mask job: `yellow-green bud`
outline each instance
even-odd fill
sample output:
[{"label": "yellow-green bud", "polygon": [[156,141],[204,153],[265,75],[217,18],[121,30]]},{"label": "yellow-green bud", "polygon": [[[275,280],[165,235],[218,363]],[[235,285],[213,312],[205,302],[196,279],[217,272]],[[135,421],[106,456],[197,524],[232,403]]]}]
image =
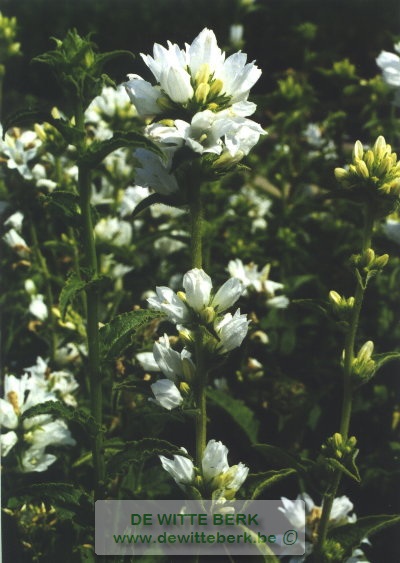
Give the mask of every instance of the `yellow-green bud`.
[{"label": "yellow-green bud", "polygon": [[371,341],[367,341],[361,348],[357,356],[357,360],[361,363],[364,363],[370,359],[374,349],[374,343]]},{"label": "yellow-green bud", "polygon": [[357,442],[357,438],[354,436],[352,436],[348,439],[347,443],[351,448],[355,448],[353,447],[356,446]]},{"label": "yellow-green bud", "polygon": [[355,165],[358,173],[365,178],[368,178],[369,176],[369,172],[366,164],[363,160],[359,159],[358,158]]},{"label": "yellow-green bud", "polygon": [[387,147],[386,142],[383,136],[379,136],[376,141],[374,145],[373,150],[374,154],[377,159],[377,160],[381,160],[383,157]]},{"label": "yellow-green bud", "polygon": [[332,290],[329,293],[329,299],[331,302],[333,304],[339,307],[341,306],[342,302],[342,298],[336,291]]},{"label": "yellow-green bud", "polygon": [[212,81],[210,89],[210,96],[214,97],[220,94],[223,88],[223,83],[220,79],[216,79]]},{"label": "yellow-green bud", "polygon": [[354,146],[353,151],[353,160],[356,159],[362,159],[363,157],[364,152],[362,143],[358,140],[357,140]]},{"label": "yellow-green bud", "polygon": [[333,442],[336,448],[341,448],[341,447],[343,444],[343,439],[341,434],[339,433],[335,433],[332,438],[333,438]]},{"label": "yellow-green bud", "polygon": [[387,254],[385,254],[380,256],[375,259],[374,266],[379,269],[381,269],[387,265],[389,259],[389,255]]},{"label": "yellow-green bud", "polygon": [[199,104],[203,104],[206,102],[208,95],[210,91],[210,86],[206,83],[200,83],[195,92],[195,99]]},{"label": "yellow-green bud", "polygon": [[179,389],[182,394],[186,396],[190,394],[190,386],[185,382],[181,382],[179,385]]},{"label": "yellow-green bud", "polygon": [[177,297],[182,300],[185,304],[186,302],[186,296],[185,292],[181,291],[178,291],[177,293]]},{"label": "yellow-green bud", "polygon": [[[183,374],[186,380],[190,382],[194,379],[196,371],[194,366],[192,362],[187,358],[183,358],[182,361],[182,366]],[[185,385],[187,385],[186,382]]]},{"label": "yellow-green bud", "polygon": [[364,161],[369,169],[373,166],[374,160],[374,155],[372,151],[373,150],[368,150],[365,155],[364,157]]},{"label": "yellow-green bud", "polygon": [[215,311],[213,307],[206,307],[205,309],[201,311],[201,318],[208,324],[212,323],[214,320],[216,315]]},{"label": "yellow-green bud", "polygon": [[179,331],[179,336],[181,340],[182,340],[184,344],[192,344],[194,341],[194,339],[191,332],[187,329],[183,329]]},{"label": "yellow-green bud", "polygon": [[205,63],[201,64],[195,76],[195,82],[198,84],[204,83],[208,83],[210,77],[211,71],[208,63]]},{"label": "yellow-green bud", "polygon": [[348,177],[348,171],[343,168],[340,168],[338,167],[334,169],[334,174],[337,180],[340,181]]},{"label": "yellow-green bud", "polygon": [[375,257],[375,253],[373,249],[371,248],[367,248],[361,257],[362,265],[366,267],[370,266],[374,261]]}]

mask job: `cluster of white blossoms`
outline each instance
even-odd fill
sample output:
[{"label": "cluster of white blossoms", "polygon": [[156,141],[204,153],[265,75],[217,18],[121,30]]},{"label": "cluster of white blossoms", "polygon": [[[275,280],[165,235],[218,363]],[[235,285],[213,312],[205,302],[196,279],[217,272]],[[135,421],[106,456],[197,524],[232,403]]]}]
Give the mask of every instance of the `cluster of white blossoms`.
[{"label": "cluster of white blossoms", "polygon": [[222,355],[240,346],[247,333],[249,322],[245,314],[241,314],[238,308],[233,315],[227,311],[240,297],[244,288],[240,280],[232,278],[225,282],[214,294],[211,278],[201,269],[194,268],[183,276],[183,290],[176,293],[169,287],[157,287],[155,295],[148,298],[150,306],[166,314],[169,320],[176,325],[187,346],[179,353],[171,348],[168,337],[164,335],[154,346],[152,356],[145,354],[138,355],[138,359],[145,369],[163,372],[168,380],[160,380],[151,386],[158,404],[168,409],[178,407],[184,401],[180,390],[187,392],[195,373],[195,367],[190,349],[194,342],[194,332],[198,326],[206,327],[207,339],[203,344],[207,350],[207,354]]},{"label": "cluster of white blossoms", "polygon": [[377,65],[382,69],[383,75],[383,79],[388,85],[392,86],[395,90],[395,101],[396,105],[400,105],[400,42],[394,45],[394,49],[398,54],[393,53],[386,51],[382,51],[376,60]]},{"label": "cluster of white blossoms", "polygon": [[25,473],[30,472],[43,472],[57,460],[56,455],[45,452],[48,446],[72,446],[76,443],[64,421],[59,419],[53,420],[52,415],[38,415],[21,420],[21,415],[31,407],[49,401],[56,401],[60,399],[68,404],[76,406],[76,402],[72,393],[77,389],[78,385],[72,374],[66,371],[50,372],[46,362],[39,357],[35,366],[26,368],[26,373],[21,378],[17,378],[13,375],[6,375],[4,379],[4,398],[0,400],[0,427],[9,431],[0,434],[1,456],[6,458],[12,450],[16,453],[18,461],[18,470]]},{"label": "cluster of white blossoms", "polygon": [[[230,467],[227,459],[228,451],[227,447],[221,443],[214,440],[210,440],[205,448],[201,464],[201,468],[198,468],[199,474],[197,474],[196,469],[192,461],[187,457],[179,455],[175,455],[172,460],[163,456],[159,456],[163,467],[173,478],[180,488],[184,490],[187,485],[194,485],[200,488],[205,498],[210,497],[214,500],[222,501],[234,499],[236,493],[244,482],[250,470],[242,463]],[[185,449],[181,448],[184,453],[187,453]]]},{"label": "cluster of white blossoms", "polygon": [[[299,494],[296,500],[301,500],[305,501],[306,523],[305,533],[306,539],[304,546],[305,552],[304,556],[291,557],[288,563],[303,563],[313,550],[314,544],[317,538],[317,534],[322,512],[322,507],[315,505],[313,499],[306,493]],[[354,506],[347,496],[343,495],[334,499],[329,521],[329,528],[337,527],[342,525],[356,522],[357,518],[355,513],[350,515]],[[301,528],[304,524],[304,512],[299,505],[283,496],[281,499],[283,506],[278,508],[286,517],[291,524],[295,527]],[[369,563],[361,549],[355,549],[350,558],[345,559],[344,563]],[[369,540],[366,538],[361,541],[369,545]]]},{"label": "cluster of white blossoms", "polygon": [[[129,81],[124,84],[127,92],[139,115],[143,117],[162,118],[147,127],[146,132],[149,137],[158,142],[171,153],[182,147],[187,147],[198,154],[211,153],[218,157],[214,165],[221,166],[230,165],[241,160],[251,149],[265,132],[260,125],[247,118],[256,111],[256,105],[248,101],[249,92],[261,75],[261,70],[252,62],[247,64],[247,55],[240,52],[235,53],[227,58],[218,46],[214,32],[206,28],[195,39],[191,45],[186,44],[184,49],[180,49],[178,45],[168,42],[168,49],[156,43],[153,49],[153,56],[140,54],[157,81],[155,86],[138,75],[128,75]],[[162,174],[169,172],[168,163]]]},{"label": "cluster of white blossoms", "polygon": [[259,272],[257,264],[251,262],[251,263],[244,265],[240,259],[237,259],[229,261],[227,269],[232,278],[241,280],[246,292],[251,291],[266,295],[266,302],[269,307],[276,308],[286,308],[289,304],[289,299],[283,295],[276,296],[275,292],[282,290],[284,288],[283,284],[269,280],[270,265],[268,264]]}]

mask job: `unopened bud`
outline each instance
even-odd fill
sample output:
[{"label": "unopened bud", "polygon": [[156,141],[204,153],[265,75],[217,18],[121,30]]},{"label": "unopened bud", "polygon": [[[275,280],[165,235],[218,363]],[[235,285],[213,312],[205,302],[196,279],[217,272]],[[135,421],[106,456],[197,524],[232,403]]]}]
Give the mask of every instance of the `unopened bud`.
[{"label": "unopened bud", "polygon": [[207,325],[213,322],[215,318],[216,314],[214,308],[212,307],[207,307],[202,311],[201,312],[201,317]]},{"label": "unopened bud", "polygon": [[389,258],[389,256],[388,254],[384,254],[384,255],[379,256],[375,259],[374,264],[375,267],[379,269],[381,269],[385,267],[388,262]]},{"label": "unopened bud", "polygon": [[362,143],[358,140],[357,140],[354,146],[353,151],[353,159],[362,159],[363,157],[364,152]]},{"label": "unopened bud", "polygon": [[374,162],[374,155],[372,151],[373,150],[368,150],[365,155],[364,157],[364,161],[370,170]]},{"label": "unopened bud", "polygon": [[190,393],[190,386],[185,382],[181,382],[179,385],[179,389],[182,395],[188,396]]},{"label": "unopened bud", "polygon": [[373,150],[375,157],[379,160],[381,160],[384,155],[386,151],[386,142],[383,136],[379,136],[376,141],[374,145]]},{"label": "unopened bud", "polygon": [[210,67],[208,63],[205,63],[201,64],[195,76],[195,80],[197,84],[199,84],[203,83],[207,84],[209,80],[211,72]]},{"label": "unopened bud", "polygon": [[178,298],[185,303],[186,303],[186,296],[185,292],[181,291],[178,291],[177,294]]},{"label": "unopened bud", "polygon": [[341,447],[343,443],[343,439],[341,434],[339,433],[335,433],[332,438],[333,438],[333,442],[336,448],[341,448]]},{"label": "unopened bud", "polygon": [[191,332],[187,329],[183,329],[179,331],[179,336],[181,340],[182,340],[184,344],[192,344],[194,341],[194,339]]},{"label": "unopened bud", "polygon": [[189,359],[184,357],[183,359],[182,357],[182,366],[183,374],[186,380],[190,382],[194,379],[196,371],[194,365]]},{"label": "unopened bud", "polygon": [[220,79],[216,79],[211,83],[210,92],[210,96],[214,97],[219,95],[221,92],[223,88],[223,83]]},{"label": "unopened bud", "polygon": [[361,348],[357,356],[357,360],[361,363],[364,363],[370,359],[374,349],[374,343],[371,341],[367,341]]},{"label": "unopened bud", "polygon": [[369,177],[369,172],[366,163],[362,160],[360,159],[356,161],[356,167],[357,171],[362,177],[367,178]]},{"label": "unopened bud", "polygon": [[334,173],[337,180],[340,181],[348,177],[348,171],[343,168],[335,168]]},{"label": "unopened bud", "polygon": [[195,99],[199,104],[203,104],[206,102],[208,95],[210,91],[210,87],[209,85],[205,83],[200,83],[195,92]]},{"label": "unopened bud", "polygon": [[329,299],[331,302],[331,303],[340,307],[342,302],[342,298],[336,291],[332,290],[329,293]]}]

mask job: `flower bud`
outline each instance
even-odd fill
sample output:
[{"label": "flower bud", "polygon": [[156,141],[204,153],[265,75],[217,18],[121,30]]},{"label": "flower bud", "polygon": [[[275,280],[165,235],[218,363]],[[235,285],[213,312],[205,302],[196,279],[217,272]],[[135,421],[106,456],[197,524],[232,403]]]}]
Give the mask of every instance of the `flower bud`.
[{"label": "flower bud", "polygon": [[340,181],[346,179],[348,176],[348,171],[343,168],[336,167],[334,171],[334,174],[337,180]]},{"label": "flower bud", "polygon": [[379,269],[381,269],[385,267],[388,262],[389,258],[389,254],[385,254],[377,257],[376,258],[374,262],[374,266]]},{"label": "flower bud", "polygon": [[223,88],[223,83],[220,79],[216,79],[212,81],[210,89],[210,95],[211,97],[215,97],[219,95],[221,92]]},{"label": "flower bud", "polygon": [[214,308],[212,307],[207,307],[202,311],[201,311],[200,315],[203,320],[206,324],[209,324],[213,322],[215,318],[216,314]]},{"label": "flower bud", "polygon": [[195,81],[198,85],[203,84],[201,83],[207,84],[209,80],[211,72],[210,67],[208,63],[205,63],[201,64],[195,76]]},{"label": "flower bud", "polygon": [[195,92],[195,98],[196,102],[200,104],[204,104],[206,101],[210,91],[210,87],[209,85],[205,83],[200,83]]},{"label": "flower bud", "polygon": [[362,143],[358,140],[357,140],[354,146],[353,153],[353,160],[356,159],[362,159],[363,157],[364,152]]}]

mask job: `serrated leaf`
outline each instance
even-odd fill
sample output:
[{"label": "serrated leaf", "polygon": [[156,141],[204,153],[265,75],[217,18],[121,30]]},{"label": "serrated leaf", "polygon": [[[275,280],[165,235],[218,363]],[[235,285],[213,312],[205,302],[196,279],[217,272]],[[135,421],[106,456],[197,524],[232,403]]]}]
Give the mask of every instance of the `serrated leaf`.
[{"label": "serrated leaf", "polygon": [[170,456],[177,455],[188,457],[180,448],[165,440],[153,438],[147,438],[132,442],[127,442],[123,450],[117,453],[110,458],[107,464],[107,474],[112,475],[124,471],[126,466],[134,462],[140,462],[151,457],[161,455],[166,455]]},{"label": "serrated leaf", "polygon": [[64,286],[61,291],[59,299],[59,304],[61,316],[62,321],[64,321],[68,305],[71,303],[78,293],[84,289],[86,282],[80,279],[75,272],[72,272],[70,276],[68,277]]},{"label": "serrated leaf", "polygon": [[388,527],[396,524],[400,524],[400,515],[375,515],[360,518],[354,523],[336,527],[328,531],[328,538],[338,542],[344,549],[344,556],[349,557],[354,549],[360,545],[362,540],[366,537],[370,537],[374,534]]},{"label": "serrated leaf", "polygon": [[80,164],[91,168],[97,166],[107,156],[114,151],[123,147],[132,149],[141,148],[152,152],[163,158],[166,157],[165,156],[161,149],[148,138],[141,134],[133,131],[129,132],[115,132],[112,138],[103,141],[93,142],[87,151],[79,160]]},{"label": "serrated leaf", "polygon": [[162,319],[165,315],[159,311],[148,309],[150,310],[139,310],[127,312],[117,316],[112,321],[101,328],[99,332],[100,348],[100,352],[103,360],[107,361],[119,356],[131,343],[131,339],[132,335],[152,321],[158,318]]},{"label": "serrated leaf", "polygon": [[54,505],[65,504],[79,506],[82,496],[88,494],[83,490],[73,484],[67,483],[40,483],[23,487],[14,492],[15,496],[21,497],[27,502],[37,501],[44,502]]},{"label": "serrated leaf", "polygon": [[371,357],[376,363],[376,371],[388,362],[395,360],[400,360],[400,352],[386,352],[388,353],[375,354]]},{"label": "serrated leaf", "polygon": [[247,476],[246,483],[246,489],[248,489],[251,496],[249,498],[250,500],[254,500],[258,498],[265,489],[272,486],[276,483],[282,479],[286,478],[288,476],[296,473],[295,469],[291,468],[286,468],[279,470],[271,470],[264,472],[256,474],[251,474]]},{"label": "serrated leaf", "polygon": [[80,292],[94,286],[102,287],[110,280],[107,276],[99,275],[101,276],[96,276],[87,281],[81,279],[77,276],[76,272],[72,272],[66,282],[60,293],[59,302],[61,317],[62,321],[64,321],[68,306]]},{"label": "serrated leaf", "polygon": [[254,444],[257,440],[257,437],[259,422],[255,417],[253,412],[245,404],[242,400],[236,399],[225,393],[219,390],[214,389],[207,391],[207,396],[210,401],[227,412],[230,416],[249,438],[250,442]]},{"label": "serrated leaf", "polygon": [[300,463],[296,458],[279,447],[267,444],[255,444],[254,447],[257,451],[259,451],[268,462],[282,468],[292,468],[300,473],[304,473],[306,469],[306,465],[315,464],[309,460],[304,460],[302,459]]},{"label": "serrated leaf", "polygon": [[[353,459],[349,462],[348,466],[346,466],[334,458],[329,457],[325,459],[326,463],[333,469],[338,469],[344,473],[351,478],[360,483],[361,478],[357,467]],[[357,451],[354,453],[358,453],[358,449]]]},{"label": "serrated leaf", "polygon": [[90,437],[95,437],[98,433],[102,431],[101,428],[90,414],[82,409],[71,407],[59,401],[46,401],[46,402],[36,405],[23,412],[21,416],[21,420],[40,415],[47,414],[59,418],[74,422],[82,426]]},{"label": "serrated leaf", "polygon": [[76,226],[80,220],[81,216],[81,212],[78,195],[64,190],[59,190],[55,189],[51,194],[42,197],[43,204],[49,207],[51,211],[57,214],[67,221],[70,225]]}]

